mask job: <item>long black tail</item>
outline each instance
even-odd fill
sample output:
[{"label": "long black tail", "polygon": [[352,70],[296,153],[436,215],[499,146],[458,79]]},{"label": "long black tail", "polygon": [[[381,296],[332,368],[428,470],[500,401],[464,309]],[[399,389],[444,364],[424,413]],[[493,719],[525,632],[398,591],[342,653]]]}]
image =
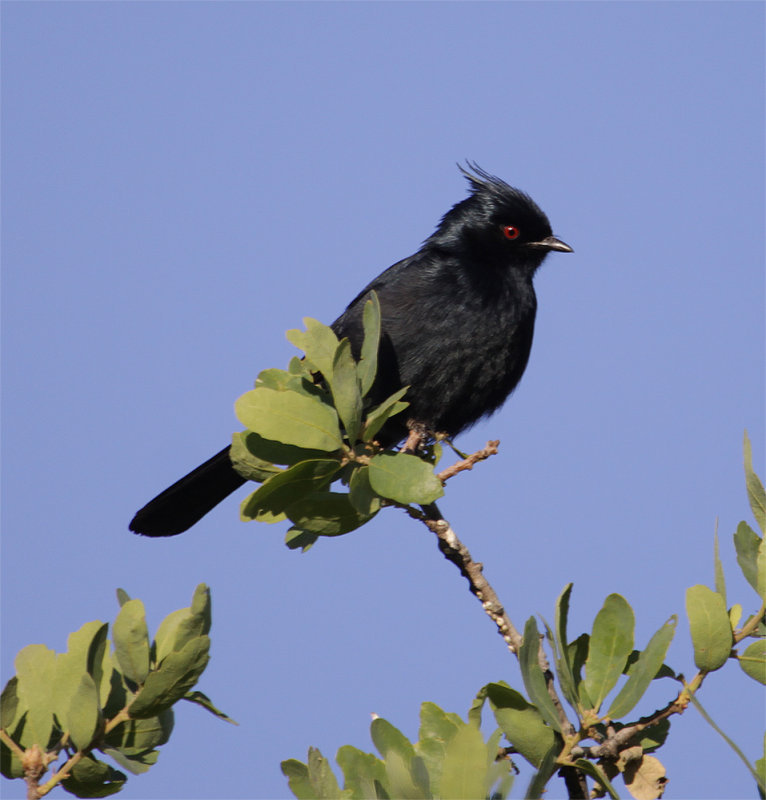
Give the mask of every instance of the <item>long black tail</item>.
[{"label": "long black tail", "polygon": [[129,526],[130,531],[152,537],[172,536],[184,532],[198,521],[231,493],[246,482],[234,469],[229,458],[229,446],[222,450],[157,496],[136,513]]}]

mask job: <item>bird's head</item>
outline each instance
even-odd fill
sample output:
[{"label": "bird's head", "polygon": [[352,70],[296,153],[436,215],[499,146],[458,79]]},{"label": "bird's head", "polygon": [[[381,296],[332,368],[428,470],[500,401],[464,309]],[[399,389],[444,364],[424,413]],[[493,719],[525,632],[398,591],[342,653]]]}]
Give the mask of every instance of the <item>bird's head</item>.
[{"label": "bird's head", "polygon": [[469,169],[458,167],[470,183],[471,194],[445,214],[434,234],[426,241],[430,244],[456,250],[473,257],[503,267],[511,266],[534,272],[549,251],[573,252],[571,247],[554,236],[547,216],[528,195],[480,169],[476,164],[468,162]]}]

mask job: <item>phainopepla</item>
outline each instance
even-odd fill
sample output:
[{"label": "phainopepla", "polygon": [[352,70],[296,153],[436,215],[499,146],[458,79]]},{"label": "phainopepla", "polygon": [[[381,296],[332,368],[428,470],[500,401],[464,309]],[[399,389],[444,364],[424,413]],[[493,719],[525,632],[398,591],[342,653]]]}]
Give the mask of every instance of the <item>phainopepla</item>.
[{"label": "phainopepla", "polygon": [[[471,164],[472,173],[460,167],[470,185],[470,195],[446,213],[435,231],[415,254],[389,267],[360,292],[331,326],[339,338],[347,337],[357,359],[363,338],[362,311],[370,290],[377,291],[381,309],[381,334],[377,378],[366,399],[375,405],[403,386],[410,386],[404,399],[411,403],[405,413],[390,419],[377,438],[385,446],[402,440],[411,428],[453,436],[500,407],[522,377],[530,353],[537,305],[532,278],[549,251],[573,252],[567,244],[554,237],[547,217],[529,196]],[[130,530],[149,536],[171,536],[185,531],[246,481],[232,468],[228,446],[143,506],[130,523]]]}]

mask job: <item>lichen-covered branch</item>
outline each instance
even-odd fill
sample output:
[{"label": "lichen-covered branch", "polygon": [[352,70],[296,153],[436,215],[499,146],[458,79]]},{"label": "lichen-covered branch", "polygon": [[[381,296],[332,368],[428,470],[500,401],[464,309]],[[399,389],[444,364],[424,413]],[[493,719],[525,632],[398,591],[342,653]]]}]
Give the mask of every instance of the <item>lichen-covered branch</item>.
[{"label": "lichen-covered branch", "polygon": [[446,558],[456,565],[469,584],[470,590],[481,603],[483,608],[496,625],[510,651],[515,654],[521,645],[522,637],[508,616],[496,593],[484,576],[482,564],[473,560],[466,546],[461,542],[448,522],[443,516],[435,503],[422,507],[422,516],[417,517],[437,536],[439,549]]}]

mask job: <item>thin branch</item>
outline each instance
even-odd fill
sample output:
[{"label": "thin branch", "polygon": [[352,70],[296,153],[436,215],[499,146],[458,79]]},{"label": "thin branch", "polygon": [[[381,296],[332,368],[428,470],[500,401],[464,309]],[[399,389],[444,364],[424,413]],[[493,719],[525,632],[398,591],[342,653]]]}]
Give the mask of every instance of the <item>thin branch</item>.
[{"label": "thin branch", "polygon": [[422,507],[422,516],[418,517],[437,537],[439,549],[446,558],[456,565],[469,584],[470,591],[477,597],[485,611],[495,623],[509,650],[516,655],[521,643],[522,637],[509,618],[497,595],[483,574],[483,565],[473,560],[467,548],[459,539],[450,525],[440,512],[435,503]]},{"label": "thin branch", "polygon": [[4,729],[0,729],[0,741],[8,747],[21,760],[24,755],[24,751],[10,736]]},{"label": "thin branch", "polygon": [[471,470],[475,463],[487,459],[498,452],[499,440],[491,440],[480,450],[455,463],[455,464],[439,473],[437,477],[444,483],[450,478],[465,470]]},{"label": "thin branch", "polygon": [[700,686],[704,677],[704,673],[698,673],[690,685],[683,689],[674,700],[670,701],[666,706],[650,715],[641,718],[633,723],[616,730],[610,728],[607,736],[600,744],[593,746],[577,746],[572,748],[571,755],[576,758],[583,757],[594,759],[604,759],[616,760],[620,754],[636,736],[674,714],[682,714],[688,706],[690,701],[690,689],[693,684],[695,690]]},{"label": "thin branch", "polygon": [[759,610],[743,627],[740,631],[735,631],[734,636],[734,642],[738,643],[755,632],[759,624],[766,614],[766,599],[764,599]]}]

